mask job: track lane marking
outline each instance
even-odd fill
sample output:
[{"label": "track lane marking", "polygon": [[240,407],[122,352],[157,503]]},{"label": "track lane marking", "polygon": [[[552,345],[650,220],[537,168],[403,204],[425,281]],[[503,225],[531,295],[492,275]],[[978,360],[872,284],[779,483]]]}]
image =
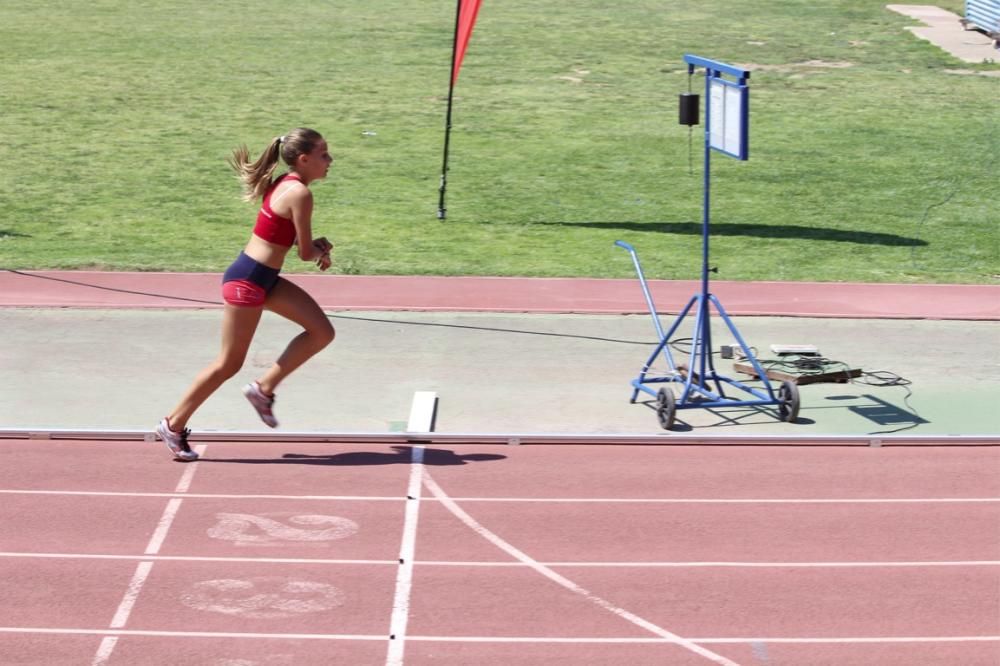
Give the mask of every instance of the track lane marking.
[{"label": "track lane marking", "polygon": [[[153,567],[156,560],[144,558],[138,564],[126,591],[109,625],[111,630],[121,630],[126,624],[141,591]],[[183,501],[180,497],[174,497],[168,501],[147,546],[144,555],[154,555],[158,553]],[[102,640],[90,666],[103,666],[110,659],[117,644],[119,634],[110,634]],[[199,463],[196,461],[188,464],[175,489],[174,494],[183,494],[188,490]],[[195,448],[200,457],[204,455],[207,445],[200,445]]]},{"label": "track lane marking", "polygon": [[[751,562],[729,561],[680,561],[668,562],[646,561],[538,561],[543,565],[551,567],[609,567],[690,568],[824,568],[828,568],[959,567],[991,567],[1000,566],[1000,560],[963,560],[959,561],[864,561],[842,562]],[[253,557],[195,556],[66,553],[0,552],[0,558],[136,560],[195,562],[224,562],[243,563],[369,565],[399,565],[398,560]],[[529,565],[519,561],[452,561],[420,560],[412,559],[413,566],[457,567],[524,567]]]},{"label": "track lane marking", "polygon": [[[463,503],[478,502],[612,504],[925,504],[972,503],[995,504],[1000,503],[1000,497],[936,498],[705,498],[536,498],[514,497],[453,497],[454,501]],[[75,491],[32,489],[0,489],[0,495],[30,495],[167,498],[178,497],[197,499],[255,499],[338,501],[384,501],[399,502],[405,500],[396,496],[241,494],[207,493],[98,491]],[[425,497],[422,501],[439,501],[435,497]]]},{"label": "track lane marking", "polygon": [[133,560],[196,562],[227,562],[255,564],[260,563],[291,564],[333,564],[356,565],[398,565],[398,560],[337,559],[315,558],[246,557],[224,556],[135,555],[120,554],[59,553],[0,552],[0,557],[15,558],[78,559]]},{"label": "track lane marking", "polygon": [[402,666],[405,647],[413,574],[415,548],[424,468],[423,464],[424,446],[413,446],[411,450],[410,473],[407,494],[407,499],[398,565],[396,584],[391,615],[387,651],[386,666]]},{"label": "track lane marking", "polygon": [[136,570],[129,584],[126,592],[118,607],[110,624],[110,629],[118,629],[124,627],[141,590],[148,577],[154,563],[150,561],[142,561],[137,565]]},{"label": "track lane marking", "polygon": [[[103,636],[262,639],[296,640],[361,641],[385,641],[385,634],[329,634],[172,631],[160,630],[123,630],[85,628],[0,627],[0,634],[82,635]],[[983,635],[977,636],[833,637],[691,637],[689,641],[707,644],[750,644],[762,642],[781,644],[837,644],[972,643],[1000,642],[1000,635]],[[407,639],[414,642],[486,643],[593,644],[677,644],[673,640],[655,637],[635,637],[611,638],[607,637],[485,636],[453,636],[409,635]]]},{"label": "track lane marking", "polygon": [[[726,561],[632,562],[627,561],[597,562],[552,561],[538,563],[550,567],[582,567],[633,568],[637,567],[660,568],[852,568],[939,567],[1000,566],[1000,561],[928,561],[814,562],[748,562]],[[530,566],[523,562],[457,561],[417,561],[416,565],[425,566],[513,567]]]},{"label": "track lane marking", "polygon": [[91,666],[100,666],[106,664],[115,648],[119,639],[119,635],[114,635],[112,636],[105,636],[102,640],[100,644],[93,660]]},{"label": "track lane marking", "polygon": [[154,555],[158,553],[167,534],[180,507],[183,500],[179,498],[174,498],[169,500],[146,549],[145,554],[150,555]]},{"label": "track lane marking", "polygon": [[404,500],[397,496],[349,496],[327,495],[286,495],[264,494],[181,493],[173,492],[126,492],[104,491],[74,491],[7,489],[0,489],[0,494],[13,495],[89,496],[137,498],[141,497],[156,498],[168,498],[179,497],[197,499],[245,499],[308,500],[329,501],[333,500],[348,501],[386,501],[399,502]]},{"label": "track lane marking", "polygon": [[429,491],[444,504],[447,509],[467,526],[488,541],[516,559],[523,562],[539,574],[572,592],[582,596],[599,607],[621,618],[694,653],[722,666],[739,666],[736,662],[700,646],[610,602],[596,595],[536,561],[483,526],[453,501],[425,470],[423,480]]},{"label": "track lane marking", "polygon": [[647,504],[900,504],[923,503],[1000,503],[1000,498],[728,498],[587,498],[550,498],[470,497],[466,498],[458,497],[453,499],[457,502],[563,503]]},{"label": "track lane marking", "polygon": [[[174,493],[181,494],[186,494],[189,489],[195,473],[198,467],[196,464],[192,464],[185,467],[185,470],[175,489]],[[207,445],[199,445],[195,450],[199,453],[199,457],[204,453]]]}]

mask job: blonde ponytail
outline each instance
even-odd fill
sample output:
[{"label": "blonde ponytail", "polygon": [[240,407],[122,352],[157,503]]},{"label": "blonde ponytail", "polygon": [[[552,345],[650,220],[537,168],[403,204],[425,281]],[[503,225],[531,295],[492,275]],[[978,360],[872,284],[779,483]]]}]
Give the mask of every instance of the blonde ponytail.
[{"label": "blonde ponytail", "polygon": [[287,166],[294,166],[299,154],[310,153],[323,138],[319,133],[309,128],[296,128],[285,135],[274,139],[256,161],[251,162],[249,150],[244,144],[234,149],[227,161],[234,170],[242,183],[244,192],[243,197],[248,202],[264,196],[273,183],[275,170],[280,158]]},{"label": "blonde ponytail", "polygon": [[244,144],[233,150],[228,162],[237,174],[243,185],[243,197],[247,202],[263,197],[273,180],[273,174],[278,162],[280,151],[280,139],[275,139],[256,161],[251,162],[249,151]]}]

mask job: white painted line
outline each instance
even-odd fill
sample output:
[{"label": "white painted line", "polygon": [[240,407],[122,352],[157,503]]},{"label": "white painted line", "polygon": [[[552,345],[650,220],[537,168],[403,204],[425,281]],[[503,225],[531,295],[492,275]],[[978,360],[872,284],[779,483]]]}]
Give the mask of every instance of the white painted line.
[{"label": "white painted line", "polygon": [[565,503],[584,504],[590,503],[625,504],[791,504],[909,504],[936,503],[1000,503],[1000,498],[836,498],[824,499],[802,498],[733,498],[727,499],[707,498],[534,498],[500,497],[458,497],[452,499],[457,502]]},{"label": "white painted line", "polygon": [[0,633],[17,634],[76,635],[102,635],[148,637],[220,638],[227,638],[305,640],[313,639],[318,640],[344,640],[385,641],[384,634],[372,635],[328,634],[266,633],[215,632],[136,630],[90,629],[35,628],[31,627],[0,627]]},{"label": "white painted line", "polygon": [[670,641],[715,663],[725,666],[739,666],[734,662],[694,643],[605,600],[534,560],[480,524],[453,501],[425,470],[424,483],[433,495],[441,501],[449,511],[475,532],[516,559],[525,563],[538,573],[574,593],[582,596],[596,605],[654,634]]},{"label": "white painted line", "polygon": [[438,400],[436,392],[422,391],[418,391],[414,393],[408,422],[406,428],[406,432],[411,433],[428,433],[433,432]]},{"label": "white painted line", "polygon": [[350,565],[398,565],[398,560],[370,560],[307,558],[232,557],[140,555],[116,554],[59,553],[0,552],[0,558],[16,558],[73,559],[122,560],[172,561],[187,562],[227,562],[257,564],[261,563],[288,564],[327,564]]},{"label": "white painted line", "polygon": [[[745,644],[768,643],[801,644],[821,644],[825,643],[838,644],[917,643],[1000,642],[1000,636],[960,636],[958,637],[871,637],[825,638],[689,638],[688,640],[701,644]],[[411,636],[410,640],[416,642],[483,643],[598,644],[671,644],[675,641],[662,638],[649,638],[557,637],[486,637],[464,636]]]},{"label": "white painted line", "polygon": [[[1000,504],[1000,498],[794,498],[588,498],[528,497],[454,497],[452,501],[464,503],[477,502],[603,504],[831,504]],[[50,490],[0,489],[0,495],[37,495],[115,497],[137,498],[141,497],[158,498],[182,497],[196,499],[312,500],[321,501],[383,501],[398,502],[404,500],[397,496],[292,495],[152,492],[76,491]],[[432,497],[425,497],[423,501],[438,501]]]},{"label": "white painted line", "polygon": [[50,490],[0,490],[0,495],[38,495],[112,497],[137,498],[143,497],[154,498],[168,498],[180,496],[195,499],[217,499],[294,500],[341,501],[386,501],[399,502],[404,500],[397,496],[349,496],[327,495],[283,495],[261,494],[224,494],[208,493],[124,492],[102,491],[72,491]]},{"label": "white painted line", "polygon": [[126,623],[137,598],[153,566],[153,562],[149,561],[144,561],[139,563],[126,592],[110,624],[111,629],[124,627]]},{"label": "white painted line", "polygon": [[91,666],[102,666],[107,663],[110,658],[111,654],[116,646],[119,636],[105,636],[102,640],[97,652],[92,662]]},{"label": "white painted line", "polygon": [[[175,489],[175,493],[186,493],[189,489],[194,475],[198,468],[199,463],[196,461],[187,465],[184,472]],[[200,458],[204,454],[207,445],[200,445],[195,447],[195,452],[197,452]]]},{"label": "white painted line", "polygon": [[975,642],[993,642],[1000,641],[1000,636],[970,636],[948,637],[921,637],[847,637],[759,638],[700,638],[695,640],[702,643],[717,644],[771,643],[794,644],[850,644],[909,643],[952,643]]},{"label": "white painted line", "polygon": [[[967,561],[864,561],[842,562],[750,562],[728,561],[679,561],[667,562],[645,561],[542,561],[538,563],[548,567],[667,568],[874,568],[993,567],[1000,567],[1000,560]],[[398,566],[398,560],[252,557],[187,556],[71,553],[0,552],[0,558],[108,560],[134,560],[190,562],[221,562],[255,564],[320,564],[327,565]],[[413,566],[506,568],[529,566],[521,561],[435,561],[412,560]]]},{"label": "white painted line", "polygon": [[[356,641],[385,641],[384,634],[327,634],[212,632],[147,630],[128,630],[19,627],[0,627],[0,633],[14,634],[70,635],[207,638]],[[762,643],[807,644],[834,644],[977,643],[1000,642],[1000,635],[982,635],[978,636],[918,636],[896,637],[709,637],[688,639],[694,642],[709,644],[745,644]],[[410,635],[407,640],[415,642],[486,643],[590,644],[675,644],[673,640],[662,638],[555,637],[465,636],[434,636]]]},{"label": "white painted line", "polygon": [[[122,629],[126,624],[133,607],[154,565],[153,560],[144,560],[139,563],[122,600],[110,624],[110,629]],[[154,555],[158,553],[182,502],[182,498],[170,498],[164,511],[145,550],[146,555]],[[112,635],[101,642],[91,666],[99,666],[109,660],[117,644],[117,635]],[[198,465],[198,462],[189,463],[175,489],[175,493],[184,493],[189,488]],[[195,447],[195,451],[199,456],[203,456],[208,446],[203,444]]]},{"label": "white painted line", "polygon": [[386,666],[402,666],[409,612],[410,596],[412,584],[415,548],[424,469],[423,464],[424,446],[412,446],[411,451],[411,465],[403,532],[389,632],[390,636],[387,652]]},{"label": "white painted line", "polygon": [[145,551],[147,555],[157,554],[165,538],[180,507],[183,500],[179,498],[175,498],[168,501],[167,506],[164,511]]},{"label": "white painted line", "polygon": [[[702,562],[694,561],[682,562],[632,562],[626,561],[604,562],[582,562],[564,561],[562,562],[537,562],[545,567],[582,567],[633,568],[637,567],[660,568],[841,568],[944,567],[971,567],[975,566],[992,567],[1000,566],[1000,561],[900,561],[816,562],[738,562],[734,561]],[[528,565],[522,562],[463,561],[416,561],[417,566],[491,567],[520,567]]]}]

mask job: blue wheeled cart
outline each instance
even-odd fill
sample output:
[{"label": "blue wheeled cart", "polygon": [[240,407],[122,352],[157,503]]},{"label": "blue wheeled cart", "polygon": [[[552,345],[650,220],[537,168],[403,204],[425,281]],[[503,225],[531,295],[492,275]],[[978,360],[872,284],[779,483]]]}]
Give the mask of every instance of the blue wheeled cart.
[{"label": "blue wheeled cart", "polygon": [[[692,297],[668,330],[664,331],[635,250],[630,244],[617,240],[616,245],[625,249],[630,253],[660,341],[632,383],[633,389],[630,402],[635,403],[640,390],[656,398],[656,412],[660,425],[668,430],[673,427],[677,409],[776,405],[780,420],[791,422],[796,421],[799,410],[799,396],[797,384],[786,379],[776,391],[750,348],[729,317],[716,296],[707,291],[707,277],[704,282],[702,292]],[[759,389],[717,373],[713,363],[710,323],[710,303],[717,310],[762,384]],[[691,339],[690,355],[686,365],[676,365],[669,346],[685,317],[691,312],[695,313],[694,335]],[[750,398],[741,400],[726,396],[724,385],[728,385],[750,394]],[[655,366],[661,355],[667,366],[666,371],[658,371]],[[678,387],[679,398],[672,387],[675,383]]]},{"label": "blue wheeled cart", "polygon": [[[673,427],[677,409],[731,407],[776,406],[781,420],[791,422],[797,419],[799,408],[798,386],[787,380],[776,390],[718,299],[709,289],[710,161],[712,149],[743,161],[748,157],[748,70],[686,54],[689,77],[697,66],[705,68],[705,126],[703,229],[703,260],[700,292],[690,299],[670,328],[664,332],[635,249],[623,240],[614,243],[630,252],[659,340],[657,346],[632,384],[633,390],[630,402],[634,403],[640,391],[655,397],[657,416],[664,430]],[[759,389],[717,373],[713,361],[710,314],[711,305],[723,320],[762,384]],[[684,320],[693,311],[695,319],[689,359],[686,366],[676,365],[668,345]],[[681,124],[697,124],[697,96],[689,94],[681,96]],[[740,390],[750,395],[742,400],[726,396],[725,385]],[[668,367],[665,372],[655,372],[653,368],[661,354]],[[673,390],[676,383],[679,396]]]}]

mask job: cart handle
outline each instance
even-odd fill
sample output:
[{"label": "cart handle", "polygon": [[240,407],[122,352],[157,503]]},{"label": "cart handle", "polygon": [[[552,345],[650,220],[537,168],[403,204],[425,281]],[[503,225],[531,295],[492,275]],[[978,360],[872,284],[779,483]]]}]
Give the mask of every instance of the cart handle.
[{"label": "cart handle", "polygon": [[664,337],[664,332],[660,322],[658,313],[653,302],[651,294],[646,281],[636,252],[633,246],[624,241],[618,240],[613,244],[623,248],[629,252],[639,279],[642,290],[658,336],[658,340],[662,341]]}]

